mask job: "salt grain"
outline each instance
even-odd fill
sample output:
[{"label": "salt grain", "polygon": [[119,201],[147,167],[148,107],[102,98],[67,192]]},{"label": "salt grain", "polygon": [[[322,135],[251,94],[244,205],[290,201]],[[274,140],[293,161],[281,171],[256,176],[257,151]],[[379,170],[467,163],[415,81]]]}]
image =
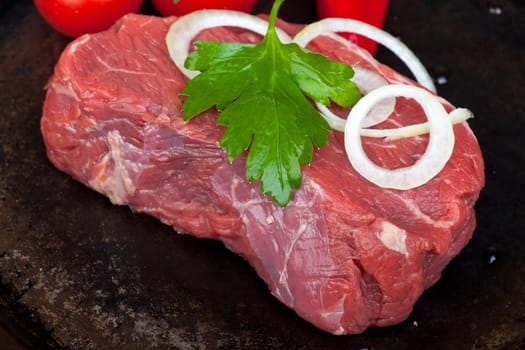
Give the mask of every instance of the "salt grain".
[{"label": "salt grain", "polygon": [[498,15],[496,16],[502,15],[503,11],[501,7],[496,7],[497,6],[493,7],[489,7],[489,13],[492,15]]},{"label": "salt grain", "polygon": [[447,77],[443,76],[438,76],[436,80],[439,85],[443,85],[447,83],[448,81]]}]

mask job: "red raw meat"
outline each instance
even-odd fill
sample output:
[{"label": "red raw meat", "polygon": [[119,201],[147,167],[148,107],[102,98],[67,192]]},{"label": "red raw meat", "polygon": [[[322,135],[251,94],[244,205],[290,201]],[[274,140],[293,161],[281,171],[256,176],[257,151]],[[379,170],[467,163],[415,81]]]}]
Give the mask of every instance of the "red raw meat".
[{"label": "red raw meat", "polygon": [[[304,183],[284,210],[261,194],[258,183],[250,184],[245,180],[245,159],[241,158],[230,165],[224,150],[217,146],[223,130],[215,125],[216,111],[210,111],[186,124],[181,117],[181,99],[178,94],[186,81],[169,58],[165,44],[165,35],[174,18],[159,18],[132,14],[125,17],[107,32],[79,37],[65,49],[48,84],[41,125],[49,159],[60,169],[93,189],[106,195],[114,204],[129,205],[134,210],[152,215],[181,233],[220,240],[230,249],[244,257],[267,283],[273,295],[317,327],[334,334],[360,333],[370,326],[392,325],[406,319],[423,291],[438,280],[443,269],[469,241],[475,227],[474,204],[484,183],[484,168],[479,146],[466,122],[455,126],[456,145],[451,159],[439,175],[423,186],[406,191],[384,189],[371,184],[354,171],[344,153],[342,133],[334,132],[328,145],[315,152],[312,164],[303,169]],[[374,161],[385,167],[405,166],[415,161],[426,148],[427,135],[389,143],[363,138],[364,147]],[[324,36],[313,42],[310,48],[342,61],[376,71],[391,82],[415,83],[383,65],[352,44],[344,45]],[[416,103],[406,99],[398,99],[394,116],[383,125],[420,122],[425,118]],[[201,34],[202,39],[230,41],[260,40],[256,35],[218,27]],[[281,28],[294,33],[299,27],[280,22]]]}]

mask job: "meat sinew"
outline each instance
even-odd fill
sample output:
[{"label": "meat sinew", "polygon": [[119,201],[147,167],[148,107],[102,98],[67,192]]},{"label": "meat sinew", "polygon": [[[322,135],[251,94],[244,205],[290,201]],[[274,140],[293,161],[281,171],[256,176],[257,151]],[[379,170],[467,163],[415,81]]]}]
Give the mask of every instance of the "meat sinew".
[{"label": "meat sinew", "polygon": [[[223,131],[216,123],[216,111],[210,111],[188,122],[182,120],[180,91],[186,81],[169,58],[165,44],[165,35],[173,19],[128,14],[108,31],[78,38],[65,49],[48,84],[41,125],[49,159],[60,169],[93,189],[106,195],[115,204],[128,205],[137,211],[152,215],[179,232],[219,240],[250,263],[278,299],[314,325],[333,334],[360,333],[368,327],[392,325],[406,319],[422,292],[438,280],[443,269],[469,241],[475,227],[474,204],[484,183],[482,158],[477,141],[466,123],[455,125],[456,142],[452,157],[441,173],[425,185],[406,191],[384,189],[372,184],[355,172],[346,158],[342,134],[334,132],[328,145],[315,152],[312,164],[303,169],[303,185],[286,208],[281,208],[261,194],[258,183],[249,184],[245,179],[245,158],[239,158],[232,165],[218,143]],[[362,138],[366,151],[375,162],[385,167],[395,168],[413,163],[424,152],[428,136],[420,136],[391,142]],[[414,83],[373,59],[353,45],[344,45],[325,36],[313,42],[311,48],[332,58],[375,71],[391,82]],[[383,124],[422,122],[425,118],[417,104],[407,99],[398,99],[392,120]],[[218,27],[201,34],[203,39],[228,41],[256,40],[253,35]],[[296,31],[297,27],[281,23],[285,30]],[[453,108],[443,100],[447,110]]]}]

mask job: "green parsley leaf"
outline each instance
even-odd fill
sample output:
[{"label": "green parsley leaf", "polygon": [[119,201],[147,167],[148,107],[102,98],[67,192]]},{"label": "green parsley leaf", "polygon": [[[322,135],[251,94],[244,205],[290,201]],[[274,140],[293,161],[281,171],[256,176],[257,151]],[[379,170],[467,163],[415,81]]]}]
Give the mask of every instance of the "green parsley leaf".
[{"label": "green parsley leaf", "polygon": [[290,200],[294,189],[300,188],[302,182],[301,165],[311,164],[313,146],[320,147],[327,143],[330,127],[312,104],[311,99],[328,106],[332,101],[343,107],[348,107],[357,102],[361,95],[357,87],[350,79],[355,74],[349,65],[329,60],[321,54],[309,52],[294,43],[284,44],[279,41],[275,28],[278,9],[284,0],[276,0],[270,14],[268,31],[262,42],[256,45],[250,44],[210,42],[196,42],[197,50],[190,54],[184,65],[189,69],[203,72],[188,82],[181,94],[187,96],[182,107],[184,119],[188,120],[215,106],[219,111],[218,124],[227,127],[219,144],[226,149],[229,158],[232,162],[244,151],[248,151],[246,170],[247,179],[251,182],[261,179],[261,190],[266,195],[270,194],[275,202],[284,207]]}]

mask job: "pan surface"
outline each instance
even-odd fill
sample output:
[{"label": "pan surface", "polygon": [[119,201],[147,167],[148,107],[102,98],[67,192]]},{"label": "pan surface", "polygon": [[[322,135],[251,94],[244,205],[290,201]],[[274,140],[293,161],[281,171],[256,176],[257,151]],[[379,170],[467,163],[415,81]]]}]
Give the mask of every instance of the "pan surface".
[{"label": "pan surface", "polygon": [[[478,227],[471,242],[445,270],[440,281],[423,295],[406,321],[394,327],[369,329],[361,335],[336,337],[322,332],[301,319],[271,296],[266,286],[245,261],[231,253],[219,243],[177,234],[154,219],[111,204],[108,200],[55,169],[47,160],[39,126],[45,84],[62,50],[69,40],[52,30],[40,17],[29,0],[13,1],[0,9],[0,141],[0,324],[0,342],[5,348],[138,349],[156,348],[201,349],[525,349],[525,97],[525,5],[524,1],[404,0],[391,1],[384,28],[400,38],[417,54],[436,80],[439,93],[454,104],[470,108],[476,116],[469,123],[477,136],[484,154],[487,184],[477,204]],[[281,15],[286,20],[303,23],[315,20],[315,1],[286,0]],[[407,74],[401,63],[383,48],[376,54],[379,60]],[[270,1],[260,1],[257,11],[268,12]]]}]

